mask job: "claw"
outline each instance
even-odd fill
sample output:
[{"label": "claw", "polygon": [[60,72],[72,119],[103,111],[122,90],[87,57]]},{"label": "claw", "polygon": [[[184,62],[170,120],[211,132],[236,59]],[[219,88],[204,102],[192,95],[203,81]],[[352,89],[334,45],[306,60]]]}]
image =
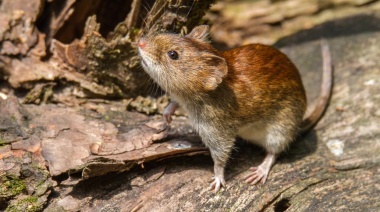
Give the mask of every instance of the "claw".
[{"label": "claw", "polygon": [[165,131],[170,129],[170,125],[169,125],[165,123],[164,122],[164,126],[156,131],[155,133],[158,134]]},{"label": "claw", "polygon": [[214,193],[218,192],[219,191],[221,187],[226,187],[226,184],[224,179],[217,177],[213,177],[214,179],[212,183],[210,185],[209,190],[212,191],[212,189]]}]

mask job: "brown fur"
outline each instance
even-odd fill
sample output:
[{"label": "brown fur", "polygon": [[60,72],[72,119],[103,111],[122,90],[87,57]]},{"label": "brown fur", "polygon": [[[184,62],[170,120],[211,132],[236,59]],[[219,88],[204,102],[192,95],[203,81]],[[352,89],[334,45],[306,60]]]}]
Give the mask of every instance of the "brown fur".
[{"label": "brown fur", "polygon": [[[266,177],[277,155],[286,148],[289,143],[294,140],[303,123],[303,117],[306,107],[306,100],[305,91],[298,70],[290,60],[281,52],[271,47],[260,44],[252,44],[222,52],[217,51],[207,42],[208,26],[196,27],[187,37],[173,34],[158,34],[140,39],[140,52],[143,66],[147,73],[181,105],[188,111],[190,120],[205,144],[209,147],[214,163],[215,180],[212,187],[219,191],[220,184],[224,185],[224,168],[234,145],[236,136],[240,136],[248,141],[264,147],[268,153],[267,157],[259,167],[264,170],[254,171],[249,180],[255,183],[259,180],[265,182]],[[167,56],[168,51],[176,51],[179,59],[173,60]],[[326,108],[326,102],[319,107]]]}]

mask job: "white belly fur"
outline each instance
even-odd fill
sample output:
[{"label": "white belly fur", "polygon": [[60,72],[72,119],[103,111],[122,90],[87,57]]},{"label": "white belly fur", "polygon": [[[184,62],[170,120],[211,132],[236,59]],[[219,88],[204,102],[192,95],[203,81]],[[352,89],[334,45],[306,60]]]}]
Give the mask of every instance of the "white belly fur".
[{"label": "white belly fur", "polygon": [[294,137],[292,129],[286,129],[283,125],[279,124],[266,124],[260,123],[262,124],[253,123],[255,124],[248,124],[242,127],[238,131],[238,136],[251,143],[261,146],[266,149],[266,151],[273,154],[277,154],[285,150],[289,143],[293,141]]},{"label": "white belly fur", "polygon": [[267,125],[261,124],[248,124],[238,129],[238,136],[247,141],[251,143],[253,143],[260,146],[265,147],[266,145],[267,138],[268,134],[268,130]]}]

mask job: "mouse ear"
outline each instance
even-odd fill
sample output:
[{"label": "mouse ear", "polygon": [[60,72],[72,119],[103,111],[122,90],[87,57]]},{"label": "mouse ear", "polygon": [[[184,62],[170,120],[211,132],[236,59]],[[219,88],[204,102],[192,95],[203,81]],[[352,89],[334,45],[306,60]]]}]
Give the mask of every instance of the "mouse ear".
[{"label": "mouse ear", "polygon": [[201,25],[194,28],[193,29],[190,33],[186,35],[186,37],[198,40],[204,42],[209,42],[208,37],[210,31],[210,27],[207,25]]},{"label": "mouse ear", "polygon": [[227,64],[224,58],[217,56],[213,54],[208,54],[203,56],[204,66],[205,66],[204,70],[207,70],[208,73],[206,74],[208,77],[207,76],[203,82],[205,90],[215,90],[222,81],[225,76],[227,75],[228,69]]}]

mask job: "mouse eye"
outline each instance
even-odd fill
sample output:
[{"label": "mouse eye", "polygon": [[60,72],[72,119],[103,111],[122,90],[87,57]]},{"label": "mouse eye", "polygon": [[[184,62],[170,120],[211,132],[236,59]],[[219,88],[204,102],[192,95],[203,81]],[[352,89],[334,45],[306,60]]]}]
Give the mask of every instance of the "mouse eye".
[{"label": "mouse eye", "polygon": [[178,60],[178,53],[176,51],[172,50],[170,51],[167,52],[167,53],[169,57],[173,60]]}]

